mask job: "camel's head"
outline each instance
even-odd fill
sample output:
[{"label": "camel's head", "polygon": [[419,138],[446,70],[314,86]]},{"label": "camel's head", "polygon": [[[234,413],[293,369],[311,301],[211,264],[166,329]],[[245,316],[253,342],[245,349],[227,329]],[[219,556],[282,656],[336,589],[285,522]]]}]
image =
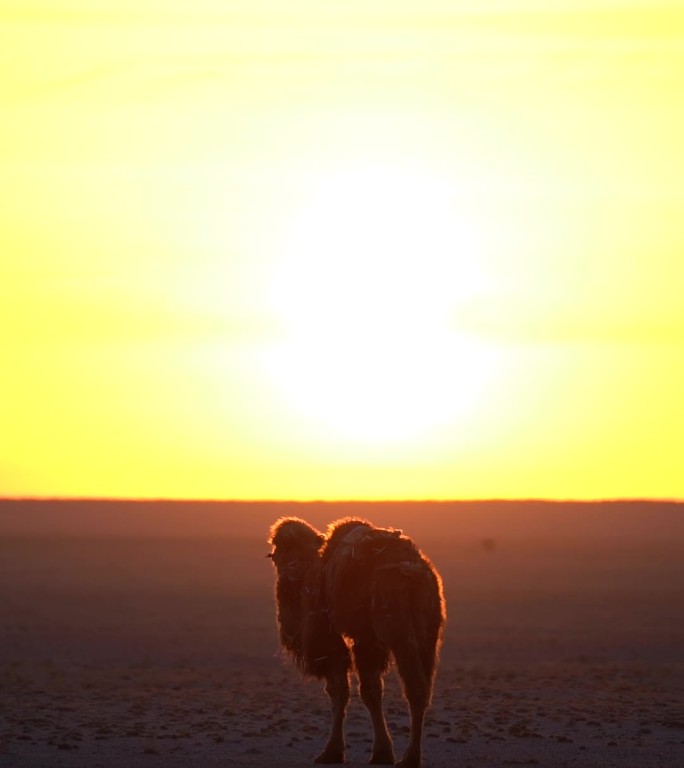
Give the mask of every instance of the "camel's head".
[{"label": "camel's head", "polygon": [[325,540],[323,535],[312,526],[305,521],[294,517],[280,518],[271,528],[269,542],[275,549],[266,556],[271,558],[280,576],[293,573],[302,564],[311,563],[318,558],[319,551]]}]

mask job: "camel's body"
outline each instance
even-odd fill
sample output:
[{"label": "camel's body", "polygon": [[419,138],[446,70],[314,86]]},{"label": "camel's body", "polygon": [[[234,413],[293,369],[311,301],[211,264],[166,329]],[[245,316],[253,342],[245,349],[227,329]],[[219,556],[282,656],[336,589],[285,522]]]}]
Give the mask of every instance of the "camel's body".
[{"label": "camel's body", "polygon": [[330,525],[326,537],[298,518],[280,519],[271,529],[272,557],[278,572],[276,590],[277,616],[281,641],[303,673],[325,679],[333,714],[331,734],[324,751],[315,761],[321,763],[345,762],[343,724],[350,693],[350,673],[353,665],[358,676],[360,694],[371,716],[374,732],[371,764],[394,764],[393,747],[382,709],[383,676],[393,660],[396,664],[410,708],[411,732],[408,747],[399,765],[420,767],[423,719],[430,700],[445,612],[441,581],[432,564],[402,532],[376,528],[360,519],[346,519]]}]

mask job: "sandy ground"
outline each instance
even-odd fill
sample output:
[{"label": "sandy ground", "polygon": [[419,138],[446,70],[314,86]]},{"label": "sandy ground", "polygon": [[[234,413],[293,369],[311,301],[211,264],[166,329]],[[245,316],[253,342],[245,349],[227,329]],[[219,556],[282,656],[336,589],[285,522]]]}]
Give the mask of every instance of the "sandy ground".
[{"label": "sandy ground", "polygon": [[[264,541],[257,538],[71,538],[9,537],[0,540],[0,766],[58,768],[62,766],[165,766],[307,766],[323,744],[328,728],[327,700],[318,682],[303,682],[278,653],[272,606],[273,576]],[[425,741],[425,766],[614,766],[640,768],[684,766],[684,541],[629,540],[500,540],[489,546],[474,538],[420,541],[444,576],[450,618]],[[349,763],[361,766],[369,758],[371,733],[367,714],[355,693],[350,706],[347,730]],[[386,707],[398,754],[407,742],[408,720],[395,675],[389,676]]]}]

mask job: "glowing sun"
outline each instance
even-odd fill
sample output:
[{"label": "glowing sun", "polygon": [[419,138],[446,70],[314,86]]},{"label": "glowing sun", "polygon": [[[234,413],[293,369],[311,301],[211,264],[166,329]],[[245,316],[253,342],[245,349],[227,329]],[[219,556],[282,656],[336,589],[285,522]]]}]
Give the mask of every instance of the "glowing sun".
[{"label": "glowing sun", "polygon": [[322,179],[306,202],[291,217],[271,288],[271,305],[278,317],[284,338],[269,351],[267,366],[289,408],[332,439],[373,445],[404,443],[464,418],[476,404],[484,384],[492,372],[492,354],[485,346],[458,331],[453,319],[455,306],[479,292],[483,279],[477,267],[477,236],[467,220],[460,216],[448,183],[437,175],[406,168],[343,169]]}]

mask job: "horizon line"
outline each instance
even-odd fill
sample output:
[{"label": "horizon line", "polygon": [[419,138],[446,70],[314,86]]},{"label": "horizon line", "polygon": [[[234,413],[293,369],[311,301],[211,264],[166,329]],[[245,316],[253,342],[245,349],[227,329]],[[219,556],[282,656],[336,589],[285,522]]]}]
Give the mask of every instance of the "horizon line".
[{"label": "horizon line", "polygon": [[302,499],[203,498],[197,497],[129,496],[31,495],[0,495],[0,502],[44,502],[147,503],[254,504],[271,504],[275,505],[294,504],[308,505],[317,504],[459,504],[473,503],[480,504],[505,503],[590,504],[601,504],[620,503],[679,504],[684,503],[684,497],[594,497],[588,498],[566,497],[474,497],[440,499],[435,498],[375,499],[354,498],[334,499],[324,498]]}]

